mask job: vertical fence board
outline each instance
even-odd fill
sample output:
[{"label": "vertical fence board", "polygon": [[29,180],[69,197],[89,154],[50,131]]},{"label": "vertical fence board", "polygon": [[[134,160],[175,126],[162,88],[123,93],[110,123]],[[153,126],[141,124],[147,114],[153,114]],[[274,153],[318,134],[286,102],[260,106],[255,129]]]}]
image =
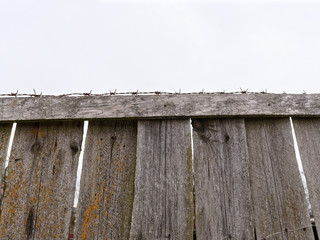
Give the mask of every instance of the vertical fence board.
[{"label": "vertical fence board", "polygon": [[0,175],[1,173],[0,178],[1,179],[4,169],[5,162],[6,158],[7,151],[9,143],[10,136],[12,127],[12,124],[1,124],[0,127]]},{"label": "vertical fence board", "polygon": [[[288,239],[293,240],[310,239],[314,239],[311,228],[302,229],[301,227],[310,226],[310,220],[308,213],[304,191],[297,163],[294,149],[292,133],[289,118],[274,118],[270,119],[250,119],[246,120],[247,141],[250,161],[250,179],[252,195],[252,202],[254,210],[256,234],[259,240],[271,234],[275,234],[266,239]],[[297,231],[289,231],[299,228]]]},{"label": "vertical fence board", "polygon": [[2,175],[4,168],[4,164],[6,160],[6,158],[9,142],[12,125],[13,124],[9,123],[7,124],[1,124],[0,127],[0,173],[2,177]]},{"label": "vertical fence board", "polygon": [[77,209],[77,218],[75,230],[75,235],[76,239],[129,239],[134,193],[134,180],[137,136],[137,121],[90,121],[87,134],[83,163],[79,201]]},{"label": "vertical fence board", "polygon": [[317,225],[318,233],[320,232],[319,224],[320,224],[320,173],[320,118],[293,118],[293,122],[295,130],[301,158],[302,163],[307,182],[309,193],[310,201],[315,219]]},{"label": "vertical fence board", "polygon": [[219,240],[228,238],[229,236],[233,239],[254,239],[254,232],[252,227],[248,165],[248,158],[245,129],[243,119],[193,119],[192,123],[194,132],[194,160],[195,182],[196,223],[197,239],[204,240]]},{"label": "vertical fence board", "polygon": [[1,124],[0,127],[0,217],[1,215],[1,208],[3,195],[5,190],[5,186],[4,179],[2,179],[3,176],[5,163],[7,151],[9,143],[10,135],[12,127],[12,124]]},{"label": "vertical fence board", "polygon": [[9,166],[6,190],[3,203],[3,210],[0,221],[0,239],[67,239],[72,209],[76,179],[76,175],[79,153],[80,153],[83,130],[83,122],[56,122],[54,123],[22,123],[17,125]]},{"label": "vertical fence board", "polygon": [[137,158],[135,188],[135,195],[130,239],[139,240],[147,240],[151,239],[156,240],[164,239],[189,240],[193,239],[193,205],[192,182],[192,160],[190,120],[150,120],[150,121],[138,121],[138,137]]}]

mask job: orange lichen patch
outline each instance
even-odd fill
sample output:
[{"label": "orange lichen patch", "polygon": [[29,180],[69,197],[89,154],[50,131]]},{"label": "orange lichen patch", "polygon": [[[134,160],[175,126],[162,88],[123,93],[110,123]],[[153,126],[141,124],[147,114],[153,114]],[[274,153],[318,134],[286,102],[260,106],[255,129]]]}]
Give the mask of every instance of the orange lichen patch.
[{"label": "orange lichen patch", "polygon": [[[131,160],[134,155],[136,137],[131,135],[124,127],[119,125],[115,130],[114,123],[104,122],[100,126],[97,122],[93,122],[89,127],[86,142],[86,152],[84,158],[84,164],[89,164],[83,168],[86,183],[84,192],[79,194],[83,196],[80,202],[78,224],[76,228],[79,235],[78,239],[92,239],[98,237],[104,239],[110,239],[118,236],[124,239],[128,236],[127,229],[122,228],[122,226],[129,226],[131,217],[127,216],[130,211],[127,202],[131,202],[131,196],[128,201],[127,194],[131,195],[131,188],[133,188],[133,183],[131,184],[132,167]],[[101,202],[94,203],[94,195],[93,191],[98,192]],[[113,133],[117,129],[116,138]],[[85,194],[90,192],[90,196]],[[133,142],[131,147],[131,138]]]},{"label": "orange lichen patch", "polygon": [[98,218],[98,214],[96,213],[100,206],[100,203],[101,201],[97,193],[96,196],[93,202],[92,201],[86,210],[85,219],[85,220],[83,224],[83,229],[81,237],[81,239],[91,239],[91,235],[92,234],[88,233],[90,226],[94,220]]},{"label": "orange lichen patch", "polygon": [[20,161],[18,164],[16,164],[12,170],[9,170],[7,181],[7,188],[5,194],[5,198],[3,204],[3,211],[1,215],[2,217],[0,220],[0,239],[6,239],[8,232],[15,228],[16,222],[17,214],[18,216],[22,208],[21,203],[22,199],[24,199],[25,193],[23,186],[26,186],[25,180],[23,177],[22,165]]},{"label": "orange lichen patch", "polygon": [[64,225],[66,221],[68,211],[65,211],[69,208],[65,201],[61,202],[61,199],[57,197],[63,194],[63,192],[69,192],[69,189],[66,187],[57,187],[55,179],[49,179],[45,178],[42,183],[40,196],[38,206],[38,210],[37,229],[38,229],[36,237],[42,239],[50,237],[55,238],[60,238],[58,239],[64,238]]},{"label": "orange lichen patch", "polygon": [[107,240],[109,235],[116,228],[123,225],[124,219],[118,216],[119,212],[114,209],[123,209],[123,200],[120,195],[126,190],[127,174],[128,170],[127,155],[118,152],[116,156],[113,160],[111,168],[111,174],[107,186],[105,186],[106,191],[105,196],[105,212],[106,222],[105,227],[106,225],[105,234]]}]

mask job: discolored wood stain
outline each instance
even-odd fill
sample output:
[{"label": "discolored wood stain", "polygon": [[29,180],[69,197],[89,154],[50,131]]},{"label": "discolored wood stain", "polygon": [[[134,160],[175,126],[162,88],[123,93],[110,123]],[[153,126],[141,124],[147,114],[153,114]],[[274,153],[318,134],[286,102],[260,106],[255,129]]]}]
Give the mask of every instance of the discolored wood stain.
[{"label": "discolored wood stain", "polygon": [[22,123],[17,125],[9,167],[6,193],[3,204],[3,210],[0,221],[0,239],[67,239],[74,196],[77,166],[81,145],[83,130],[83,122],[56,122],[54,123]]}]

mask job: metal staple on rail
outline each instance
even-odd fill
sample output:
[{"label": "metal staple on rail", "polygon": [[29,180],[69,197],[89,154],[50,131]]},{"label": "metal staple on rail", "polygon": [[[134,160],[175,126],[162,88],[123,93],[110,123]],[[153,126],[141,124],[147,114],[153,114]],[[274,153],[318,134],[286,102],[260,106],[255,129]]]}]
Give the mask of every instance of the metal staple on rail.
[{"label": "metal staple on rail", "polygon": [[[290,229],[285,229],[285,230],[273,233],[259,239],[257,240],[265,240],[269,239],[269,238],[282,233],[294,232],[300,230],[306,230],[308,228],[317,227],[317,225],[308,225],[308,226],[296,228],[297,229],[288,230]],[[226,236],[225,236],[219,240],[228,240],[226,239],[235,240],[239,240],[239,239],[235,237],[230,234]]]}]

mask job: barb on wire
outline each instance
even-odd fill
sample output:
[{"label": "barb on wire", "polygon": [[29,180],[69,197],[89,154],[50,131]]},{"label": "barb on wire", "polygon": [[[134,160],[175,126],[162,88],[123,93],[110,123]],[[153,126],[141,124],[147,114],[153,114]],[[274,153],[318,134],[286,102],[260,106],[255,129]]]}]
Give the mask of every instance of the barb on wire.
[{"label": "barb on wire", "polygon": [[111,92],[109,89],[110,95],[116,95],[117,88],[116,90],[115,88],[114,92]]},{"label": "barb on wire", "polygon": [[244,94],[248,93],[248,89],[244,90],[243,91],[241,87],[240,90],[241,90],[240,93]]},{"label": "barb on wire", "polygon": [[90,96],[92,92],[92,91],[91,89],[89,93],[83,93],[84,96]]},{"label": "barb on wire", "polygon": [[198,93],[201,94],[205,94],[204,90],[203,88],[201,92]]},{"label": "barb on wire", "polygon": [[138,95],[138,91],[140,90],[135,91],[137,92],[133,92],[130,94],[134,95]]},{"label": "barb on wire", "polygon": [[37,94],[35,89],[33,89],[34,93],[35,94],[30,94],[31,97],[41,97],[42,96],[42,92],[39,94]]},{"label": "barb on wire", "polygon": [[10,96],[12,96],[17,97],[18,93],[18,89],[16,92],[17,93],[11,93]]}]

